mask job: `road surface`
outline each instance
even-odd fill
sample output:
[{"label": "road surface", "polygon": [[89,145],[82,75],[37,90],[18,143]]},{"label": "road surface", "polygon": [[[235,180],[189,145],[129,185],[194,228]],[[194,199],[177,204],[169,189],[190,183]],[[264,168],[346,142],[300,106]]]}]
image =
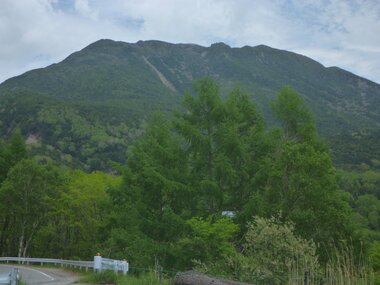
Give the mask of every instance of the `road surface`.
[{"label": "road surface", "polygon": [[79,276],[71,272],[65,271],[60,269],[52,268],[29,267],[23,266],[19,266],[15,264],[8,264],[6,265],[0,265],[0,274],[6,274],[10,272],[12,268],[19,268],[21,277],[24,282],[29,285],[45,284],[48,285],[61,285],[74,284],[75,281],[79,279]]}]

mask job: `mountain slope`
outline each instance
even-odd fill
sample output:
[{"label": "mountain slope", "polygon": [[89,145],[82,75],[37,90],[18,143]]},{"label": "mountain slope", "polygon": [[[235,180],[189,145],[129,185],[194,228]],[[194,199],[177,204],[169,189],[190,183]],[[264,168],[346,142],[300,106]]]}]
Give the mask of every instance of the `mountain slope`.
[{"label": "mountain slope", "polygon": [[[89,165],[88,159],[94,155],[99,145],[97,140],[102,138],[112,153],[112,157],[121,159],[124,153],[119,153],[139,131],[141,123],[154,110],[170,111],[178,108],[183,93],[190,90],[192,81],[201,77],[208,76],[216,80],[224,94],[236,86],[249,93],[256,102],[268,120],[272,121],[268,103],[284,85],[290,85],[299,92],[315,115],[319,132],[327,137],[349,131],[354,132],[363,128],[378,129],[380,124],[380,85],[335,67],[326,68],[312,59],[290,52],[264,46],[233,48],[221,43],[206,47],[190,44],[173,44],[157,41],[140,41],[134,44],[104,40],[100,40],[71,55],[63,61],[45,68],[30,71],[20,76],[9,79],[0,85],[0,103],[5,107],[0,109],[1,135],[7,134],[14,126],[19,125],[25,133],[39,136],[44,143],[48,143],[62,155],[70,154],[74,159],[79,156],[82,163]],[[90,168],[103,167],[107,153],[98,161]],[[88,141],[94,141],[93,145],[85,149],[80,147]],[[43,129],[56,128],[58,123],[59,128],[52,133]],[[40,97],[48,99],[37,103]],[[60,119],[54,118],[54,114],[59,114]]]}]

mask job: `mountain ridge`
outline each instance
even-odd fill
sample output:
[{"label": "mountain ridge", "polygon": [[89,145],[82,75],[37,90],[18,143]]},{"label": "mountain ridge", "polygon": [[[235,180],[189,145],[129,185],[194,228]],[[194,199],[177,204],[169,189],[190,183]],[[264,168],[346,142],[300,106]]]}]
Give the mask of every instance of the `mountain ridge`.
[{"label": "mountain ridge", "polygon": [[[22,101],[30,94],[37,98],[42,95],[48,97],[53,105],[66,104],[68,113],[76,114],[87,127],[91,126],[102,129],[102,136],[114,139],[114,135],[106,130],[125,124],[132,133],[138,130],[151,113],[158,110],[168,113],[179,108],[182,94],[191,91],[193,81],[206,76],[216,81],[220,87],[221,93],[225,95],[237,86],[252,97],[270,125],[275,123],[268,104],[283,86],[289,85],[299,92],[315,116],[319,132],[327,138],[341,133],[354,132],[367,128],[377,130],[380,126],[380,85],[337,67],[326,67],[311,58],[292,52],[261,45],[255,46],[231,47],[223,43],[216,43],[206,47],[194,44],[175,44],[154,40],[128,43],[106,39],[101,39],[70,55],[60,62],[44,68],[33,70],[7,80],[0,84],[0,103],[17,106],[12,116],[7,110],[0,111],[0,124],[8,130],[18,125],[26,135],[45,124],[47,111],[35,105],[24,106]],[[126,135],[122,131],[115,136],[119,140],[126,140],[116,148],[124,148],[135,135]],[[29,109],[28,124],[16,118],[26,117],[18,113],[17,109]],[[54,148],[59,148],[51,139],[42,134],[42,141],[49,140]],[[61,147],[60,152],[67,153],[67,148]],[[76,156],[80,151],[69,153]],[[45,104],[45,109],[54,108]],[[68,129],[67,125],[60,128]],[[60,124],[65,124],[64,119]]]}]

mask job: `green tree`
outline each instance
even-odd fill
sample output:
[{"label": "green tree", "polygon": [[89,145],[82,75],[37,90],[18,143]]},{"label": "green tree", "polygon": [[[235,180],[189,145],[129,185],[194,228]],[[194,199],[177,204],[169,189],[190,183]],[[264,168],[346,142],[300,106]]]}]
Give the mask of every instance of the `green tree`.
[{"label": "green tree", "polygon": [[258,155],[262,153],[257,151],[263,131],[263,120],[248,96],[237,89],[233,90],[228,96],[225,102],[222,101],[217,87],[213,81],[207,78],[194,83],[195,96],[187,94],[184,99],[185,112],[177,116],[175,123],[175,129],[182,138],[189,156],[190,176],[191,185],[199,199],[197,206],[197,214],[201,215],[218,214],[224,210],[242,210],[244,201],[250,196],[249,180],[255,170]]},{"label": "green tree", "polygon": [[21,133],[20,129],[15,129],[15,130],[12,134],[8,147],[10,156],[10,163],[11,165],[15,165],[15,164],[23,159],[27,158],[27,153],[25,141]]},{"label": "green tree", "polygon": [[[115,244],[120,250],[119,254],[123,255],[128,254],[128,258],[135,264],[152,263],[155,255],[165,265],[175,265],[168,244],[174,242],[182,232],[184,225],[184,219],[189,216],[192,202],[195,198],[189,191],[187,184],[187,163],[186,154],[181,148],[179,139],[171,133],[167,123],[160,114],[156,114],[150,120],[142,137],[136,140],[129,150],[127,163],[123,175],[124,179],[121,187],[110,192],[111,197],[116,214],[110,217],[109,228],[111,232],[111,237],[108,244],[114,252]],[[143,249],[137,243],[137,239],[146,244]],[[115,243],[117,239],[122,248]]]},{"label": "green tree", "polygon": [[264,139],[264,123],[262,118],[248,95],[235,88],[227,97],[223,107],[224,113],[223,119],[219,122],[217,137],[217,150],[215,156],[215,167],[216,171],[215,180],[223,195],[222,211],[226,209],[239,212],[243,209],[246,202],[252,195],[251,179],[260,168],[260,162],[265,152],[266,143]]},{"label": "green tree", "polygon": [[285,140],[305,141],[314,140],[316,136],[316,132],[315,123],[313,117],[311,113],[305,104],[303,99],[290,87],[286,85],[279,93],[275,101],[272,102],[272,108],[276,117],[280,122],[284,132]]},{"label": "green tree", "polygon": [[23,159],[16,164],[9,172],[7,178],[2,185],[0,189],[0,197],[2,213],[10,218],[10,225],[7,230],[7,240],[9,252],[8,253],[12,255],[16,254],[20,257],[25,257],[30,249],[35,235],[45,221],[49,213],[54,206],[55,202],[59,196],[62,183],[58,172],[51,168],[42,166],[31,160]]},{"label": "green tree", "polygon": [[7,143],[0,142],[0,184],[6,179],[8,172],[16,163],[25,158],[27,158],[27,151],[25,142],[23,138],[19,129],[15,129],[13,132],[9,142]]},{"label": "green tree", "polygon": [[366,194],[364,195],[359,196],[355,203],[355,208],[358,212],[361,215],[367,219],[369,228],[372,230],[378,231],[380,228],[380,202],[375,195]]},{"label": "green tree", "polygon": [[355,211],[353,215],[353,221],[355,225],[355,233],[359,236],[368,244],[374,240],[380,240],[379,225],[379,213],[380,183],[380,172],[372,170],[364,171],[354,171],[340,170],[338,173],[338,183],[343,190],[350,194],[350,204]]},{"label": "green tree", "polygon": [[183,268],[188,268],[195,265],[199,267],[206,267],[210,268],[221,260],[224,260],[235,253],[235,248],[232,242],[234,237],[239,229],[238,225],[234,224],[232,220],[228,218],[221,218],[215,221],[207,220],[201,218],[195,217],[187,221],[188,230],[187,234],[178,241],[177,246],[181,254],[178,257],[177,261],[179,266]]},{"label": "green tree", "polygon": [[251,200],[251,206],[247,208],[251,214],[259,213],[264,216],[272,216],[281,213],[284,220],[294,221],[297,232],[307,239],[313,239],[321,246],[319,253],[326,257],[325,248],[329,248],[335,242],[341,239],[349,239],[352,233],[350,218],[351,212],[348,202],[348,196],[341,191],[338,186],[335,171],[329,153],[317,136],[312,118],[308,110],[299,95],[290,89],[285,87],[279,94],[272,106],[283,127],[282,131],[273,136],[274,140],[272,151],[268,153],[259,173],[256,177],[256,186],[258,190],[255,199]]},{"label": "green tree", "polygon": [[34,246],[34,253],[39,255],[66,258],[77,258],[88,259],[102,248],[101,242],[104,237],[103,229],[105,228],[106,219],[111,207],[111,201],[108,193],[108,189],[118,186],[121,181],[121,177],[114,177],[101,172],[93,172],[88,174],[78,170],[65,172],[66,182],[65,191],[58,198],[44,225],[38,233]]},{"label": "green tree", "polygon": [[1,140],[0,141],[0,185],[6,178],[6,177],[8,170],[8,166],[7,158],[6,147],[5,143]]},{"label": "green tree", "polygon": [[210,78],[208,78],[195,82],[193,88],[197,95],[193,96],[189,93],[185,95],[183,102],[185,108],[185,112],[179,115],[175,124],[176,130],[184,140],[189,154],[191,167],[190,171],[191,179],[196,185],[192,185],[201,200],[198,204],[202,212],[214,213],[220,210],[221,204],[223,199],[222,194],[215,180],[215,169],[217,146],[217,139],[220,123],[224,115],[222,102],[216,85]]},{"label": "green tree", "polygon": [[[19,129],[16,129],[12,134],[10,142],[6,143],[0,141],[0,188],[4,181],[7,177],[8,173],[12,167],[22,159],[26,158],[27,154],[26,147],[23,137],[22,137]],[[0,256],[5,249],[10,229],[12,225],[11,221],[12,219],[11,214],[2,209],[7,206],[4,201],[0,201],[0,211],[3,213],[0,216]]]}]

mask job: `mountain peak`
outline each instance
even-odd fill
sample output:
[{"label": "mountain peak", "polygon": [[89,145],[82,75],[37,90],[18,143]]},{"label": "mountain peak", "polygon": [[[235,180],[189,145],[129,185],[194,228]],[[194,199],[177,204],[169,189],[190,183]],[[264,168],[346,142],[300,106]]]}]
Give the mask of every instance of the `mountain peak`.
[{"label": "mountain peak", "polygon": [[217,48],[230,49],[231,47],[223,42],[219,42],[211,44],[210,48]]},{"label": "mountain peak", "polygon": [[109,39],[101,39],[97,41],[96,41],[85,47],[85,49],[92,49],[101,47],[112,46],[118,43],[122,43],[123,42],[119,42]]},{"label": "mountain peak", "polygon": [[[193,81],[206,76],[212,78],[220,87],[221,94],[226,95],[236,86],[252,97],[270,125],[274,121],[268,104],[284,85],[289,85],[299,92],[315,116],[320,134],[326,137],[346,131],[352,132],[364,128],[378,128],[380,124],[380,85],[369,81],[336,67],[326,68],[308,57],[284,50],[275,49],[262,44],[254,47],[232,48],[224,43],[215,43],[208,47],[191,44],[176,44],[153,40],[128,43],[106,39],[101,39],[73,54],[61,62],[48,67],[30,71],[20,76],[9,79],[0,85],[0,135],[16,126],[38,137],[49,144],[54,145],[56,155],[63,153],[76,154],[83,150],[90,155],[81,162],[95,169],[101,167],[99,157],[106,157],[118,161],[125,149],[125,141],[134,138],[140,125],[153,112],[158,110],[168,112],[178,109],[183,94],[191,89]],[[62,140],[62,133],[76,138],[72,140]],[[92,130],[84,135],[82,129]],[[59,128],[52,128],[52,124],[59,124]]]},{"label": "mountain peak", "polygon": [[[380,85],[370,82],[364,84],[362,78],[337,68],[326,68],[308,57],[284,50],[276,49],[263,45],[252,47],[233,48],[222,42],[215,43],[208,47],[191,44],[176,44],[155,40],[139,41],[135,43],[128,43],[106,39],[101,39],[91,44],[82,50],[71,55],[62,62],[43,69],[28,72],[21,76],[10,79],[0,85],[0,92],[18,87],[66,100],[95,100],[107,102],[121,100],[134,102],[136,108],[145,108],[147,100],[153,106],[163,102],[170,102],[175,94],[180,95],[191,89],[192,81],[207,76],[216,79],[225,95],[234,86],[238,85],[258,101],[263,113],[269,116],[269,102],[284,85],[290,85],[303,95],[309,106],[316,115],[318,124],[324,132],[330,133],[335,131],[332,124],[342,129],[351,126],[358,128],[380,122],[380,113],[377,107],[380,103]],[[360,120],[353,120],[352,113],[356,113]],[[177,96],[176,103],[181,99]]]},{"label": "mountain peak", "polygon": [[165,42],[166,41],[154,40],[138,40],[140,41],[136,42],[136,45],[141,46],[157,47],[160,46],[160,47],[165,46],[172,46],[176,44]]}]

